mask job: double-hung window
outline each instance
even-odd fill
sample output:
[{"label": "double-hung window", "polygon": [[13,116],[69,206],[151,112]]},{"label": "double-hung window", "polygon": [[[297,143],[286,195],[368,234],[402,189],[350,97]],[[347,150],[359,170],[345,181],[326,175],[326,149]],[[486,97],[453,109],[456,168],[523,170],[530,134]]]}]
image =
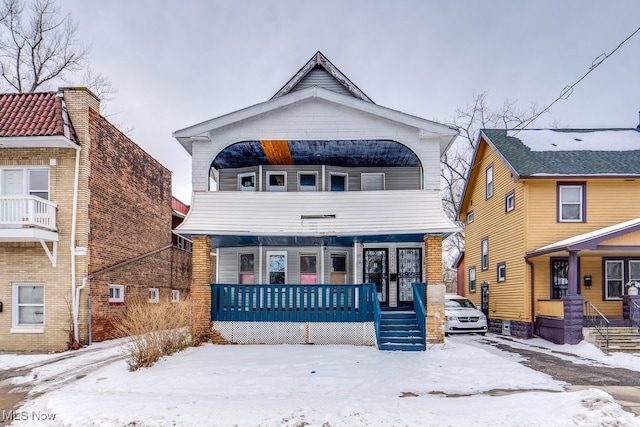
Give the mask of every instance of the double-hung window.
[{"label": "double-hung window", "polygon": [[486,194],[486,199],[488,199],[492,197],[494,192],[494,174],[493,165],[491,165],[485,169],[485,180],[486,188],[485,186]]},{"label": "double-hung window", "polygon": [[18,332],[26,330],[32,331],[36,329],[43,332],[44,322],[44,313],[45,309],[44,302],[44,284],[17,283],[13,285],[13,298],[12,325],[13,327],[12,332]]},{"label": "double-hung window", "polygon": [[472,293],[476,292],[476,268],[474,267],[470,267],[468,271],[468,281],[469,279],[468,286],[469,292]]},{"label": "double-hung window", "polygon": [[622,299],[624,282],[624,261],[620,260],[607,260],[605,263],[605,299]]},{"label": "double-hung window", "polygon": [[317,284],[317,254],[300,254],[299,258],[300,284]]},{"label": "double-hung window", "polygon": [[255,253],[239,253],[239,284],[255,284]]},{"label": "double-hung window", "polygon": [[481,266],[482,270],[487,270],[489,267],[489,255],[488,238],[485,238],[481,240]]},{"label": "double-hung window", "polygon": [[584,222],[584,211],[585,213],[584,204],[585,184],[558,184],[558,220],[561,222]]}]

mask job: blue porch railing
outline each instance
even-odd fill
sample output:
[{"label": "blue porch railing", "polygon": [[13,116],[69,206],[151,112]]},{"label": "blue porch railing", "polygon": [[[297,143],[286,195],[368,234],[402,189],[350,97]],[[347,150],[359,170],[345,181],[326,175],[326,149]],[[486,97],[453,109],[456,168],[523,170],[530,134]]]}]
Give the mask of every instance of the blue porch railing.
[{"label": "blue porch railing", "polygon": [[378,348],[380,348],[380,344],[381,314],[381,308],[376,287],[375,285],[371,285],[369,291],[371,294],[371,298],[373,302],[374,326],[375,330],[376,342]]},{"label": "blue porch railing", "polygon": [[426,297],[425,293],[426,291],[426,283],[412,283],[413,297],[413,307],[416,314],[417,321],[421,336],[426,342],[426,309],[425,305]]},{"label": "blue porch railing", "polygon": [[281,285],[271,284],[250,285],[230,284],[212,284],[211,320],[216,321],[290,322],[369,322],[374,320],[377,297],[374,284],[347,284],[343,285],[321,284],[316,285],[286,284]]}]

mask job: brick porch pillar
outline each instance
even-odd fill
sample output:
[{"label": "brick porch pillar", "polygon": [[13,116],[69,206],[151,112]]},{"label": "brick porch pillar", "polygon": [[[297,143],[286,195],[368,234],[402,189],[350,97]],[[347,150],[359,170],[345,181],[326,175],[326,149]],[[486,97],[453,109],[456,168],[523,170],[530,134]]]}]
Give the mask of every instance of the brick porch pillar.
[{"label": "brick porch pillar", "polygon": [[192,327],[195,343],[209,341],[211,328],[211,289],[210,285],[211,271],[211,238],[208,236],[194,236],[192,248],[192,280],[190,292],[190,296],[193,309],[192,314]]},{"label": "brick porch pillar", "polygon": [[426,235],[424,240],[425,244],[425,266],[427,286],[426,287],[426,306],[427,316],[426,321],[427,341],[430,343],[444,343],[444,325],[445,317],[444,306],[445,286],[442,279],[442,235]]}]

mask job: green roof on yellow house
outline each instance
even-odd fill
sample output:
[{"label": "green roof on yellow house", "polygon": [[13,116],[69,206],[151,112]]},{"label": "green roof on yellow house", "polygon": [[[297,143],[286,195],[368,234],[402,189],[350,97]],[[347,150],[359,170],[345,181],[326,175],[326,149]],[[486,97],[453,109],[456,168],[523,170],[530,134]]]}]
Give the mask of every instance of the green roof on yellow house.
[{"label": "green roof on yellow house", "polygon": [[518,177],[571,176],[640,176],[640,130],[633,128],[628,129],[526,129],[522,130],[482,129],[481,136],[494,148]]}]

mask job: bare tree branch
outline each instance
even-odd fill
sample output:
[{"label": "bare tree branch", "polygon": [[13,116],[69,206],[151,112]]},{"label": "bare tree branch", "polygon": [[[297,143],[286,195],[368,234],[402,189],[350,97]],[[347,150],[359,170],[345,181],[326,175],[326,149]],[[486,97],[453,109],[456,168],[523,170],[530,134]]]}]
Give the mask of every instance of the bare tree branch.
[{"label": "bare tree branch", "polygon": [[[70,14],[62,16],[59,7],[55,4],[55,0],[34,0],[25,7],[25,0],[0,0],[0,88],[4,87],[19,92],[31,92],[48,88],[54,84],[65,83],[78,72],[87,68],[89,48],[80,44],[76,36],[77,28]],[[115,92],[107,78],[92,71],[95,78],[90,81],[98,87],[87,86],[105,98]]]},{"label": "bare tree branch", "polygon": [[[472,155],[475,150],[479,131],[484,128],[490,128],[511,129],[523,124],[539,113],[539,109],[535,104],[526,109],[520,109],[515,101],[505,100],[500,108],[494,109],[489,106],[487,93],[473,94],[473,103],[457,108],[453,118],[445,122],[449,125],[458,129],[460,134],[450,148],[442,157],[441,161],[442,165],[441,174],[443,209],[448,216],[462,228],[465,225],[457,221],[457,214],[459,210],[464,186],[468,175]],[[464,250],[464,237],[462,233],[457,233],[445,241],[444,249],[453,257]]]}]

